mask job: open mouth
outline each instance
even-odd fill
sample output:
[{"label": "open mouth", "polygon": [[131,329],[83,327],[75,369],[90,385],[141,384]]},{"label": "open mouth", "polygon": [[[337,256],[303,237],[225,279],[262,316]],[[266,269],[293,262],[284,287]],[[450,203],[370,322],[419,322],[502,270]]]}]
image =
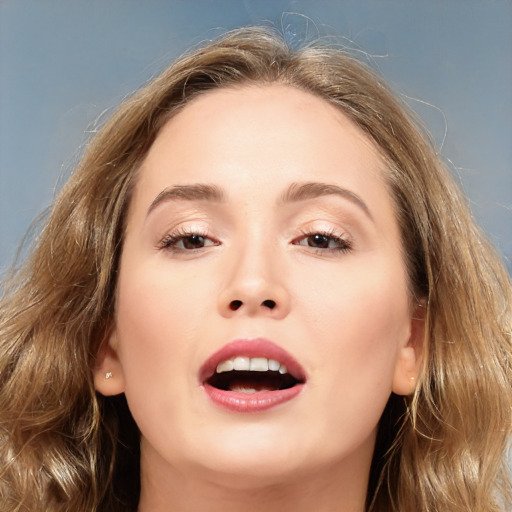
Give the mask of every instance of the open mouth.
[{"label": "open mouth", "polygon": [[300,394],[306,381],[306,375],[301,365],[287,352],[272,342],[262,339],[245,339],[232,342],[222,348],[210,357],[203,365],[199,373],[199,379],[205,392],[214,403],[221,406],[237,412],[253,412],[262,411],[291,400]]},{"label": "open mouth", "polygon": [[295,377],[289,373],[285,365],[278,361],[261,357],[254,358],[244,357],[238,357],[226,360],[218,364],[214,374],[206,380],[206,383],[215,388],[220,390],[247,393],[254,393],[268,391],[275,391],[289,389],[303,382],[303,380]]}]

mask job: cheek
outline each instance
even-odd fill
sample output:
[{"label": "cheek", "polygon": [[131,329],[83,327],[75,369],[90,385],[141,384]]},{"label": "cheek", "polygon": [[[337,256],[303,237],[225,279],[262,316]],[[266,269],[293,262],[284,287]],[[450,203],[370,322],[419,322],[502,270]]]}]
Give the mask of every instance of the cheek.
[{"label": "cheek", "polygon": [[[186,270],[170,271],[167,265],[159,263],[152,265],[125,265],[125,270],[121,276],[118,288],[117,299],[117,311],[118,327],[131,337],[138,337],[150,344],[155,343],[162,338],[166,338],[168,342],[177,338],[176,332],[180,332],[180,338],[185,337],[184,343],[193,333],[194,327],[198,324],[197,320],[201,319],[205,308],[211,299],[213,286],[208,279],[202,279],[198,273],[192,273]],[[137,267],[132,272],[130,267]]]},{"label": "cheek", "polygon": [[312,382],[328,381],[326,385],[332,389],[347,390],[342,398],[343,404],[363,412],[368,403],[376,403],[378,408],[385,404],[391,392],[395,364],[399,349],[408,340],[410,327],[408,298],[404,279],[401,272],[389,272],[389,267],[383,268],[375,264],[364,266],[360,271],[355,267],[351,267],[351,272],[331,274],[328,280],[313,279],[308,282],[309,292],[303,287],[304,297],[310,296],[309,311],[303,318],[303,328],[310,332],[309,336],[317,340],[314,357],[315,365],[312,369]]},{"label": "cheek", "polygon": [[[201,284],[201,280],[190,279],[186,272],[174,273],[157,265],[136,265],[136,271],[131,271],[130,265],[125,264],[118,286],[116,320],[118,351],[125,375],[127,396],[141,396],[158,393],[162,390],[162,398],[168,397],[171,402],[173,392],[178,392],[183,384],[178,387],[172,384],[179,379],[184,382],[182,375],[193,371],[192,363],[197,346],[198,331],[204,323],[207,305],[212,296],[211,285]],[[160,382],[161,386],[154,386],[154,382]]]}]

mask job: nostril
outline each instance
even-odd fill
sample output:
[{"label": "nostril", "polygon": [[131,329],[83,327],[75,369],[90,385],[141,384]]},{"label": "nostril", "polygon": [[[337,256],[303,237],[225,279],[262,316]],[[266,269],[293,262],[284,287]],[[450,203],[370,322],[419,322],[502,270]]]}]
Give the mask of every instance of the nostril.
[{"label": "nostril", "polygon": [[242,305],[242,301],[238,300],[234,300],[230,302],[229,308],[233,311],[235,311],[239,309]]},{"label": "nostril", "polygon": [[273,300],[265,300],[262,304],[263,306],[268,308],[269,309],[274,309],[276,305],[275,301]]}]

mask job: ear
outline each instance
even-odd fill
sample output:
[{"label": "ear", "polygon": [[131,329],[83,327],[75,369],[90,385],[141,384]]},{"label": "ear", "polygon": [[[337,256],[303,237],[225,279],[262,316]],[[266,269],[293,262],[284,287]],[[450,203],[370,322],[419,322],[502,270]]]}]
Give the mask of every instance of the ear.
[{"label": "ear", "polygon": [[105,396],[117,395],[124,392],[125,388],[125,384],[124,375],[121,362],[118,356],[117,349],[117,338],[115,328],[104,338],[97,355],[93,371],[94,379],[94,384],[97,391]]},{"label": "ear", "polygon": [[392,390],[395,394],[404,396],[410,395],[414,392],[419,374],[423,358],[423,350],[425,330],[426,304],[423,299],[415,306],[411,317],[410,334],[404,346],[400,347],[395,365]]}]

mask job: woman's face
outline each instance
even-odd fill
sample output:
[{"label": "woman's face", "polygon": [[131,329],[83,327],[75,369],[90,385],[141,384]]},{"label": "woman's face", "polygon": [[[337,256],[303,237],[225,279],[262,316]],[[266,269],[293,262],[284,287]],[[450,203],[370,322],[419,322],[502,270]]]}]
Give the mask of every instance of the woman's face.
[{"label": "woman's face", "polygon": [[142,437],[142,464],[164,473],[180,472],[212,479],[228,476],[233,485],[247,486],[259,482],[290,478],[329,469],[330,473],[368,473],[378,421],[392,390],[403,395],[413,391],[420,328],[412,318],[399,232],[385,180],[382,161],[365,135],[334,107],[313,95],[281,85],[216,90],[198,97],[166,124],[154,143],[139,172],[129,210],[118,279],[116,321],[98,362],[95,385],[105,395],[124,392]]}]

